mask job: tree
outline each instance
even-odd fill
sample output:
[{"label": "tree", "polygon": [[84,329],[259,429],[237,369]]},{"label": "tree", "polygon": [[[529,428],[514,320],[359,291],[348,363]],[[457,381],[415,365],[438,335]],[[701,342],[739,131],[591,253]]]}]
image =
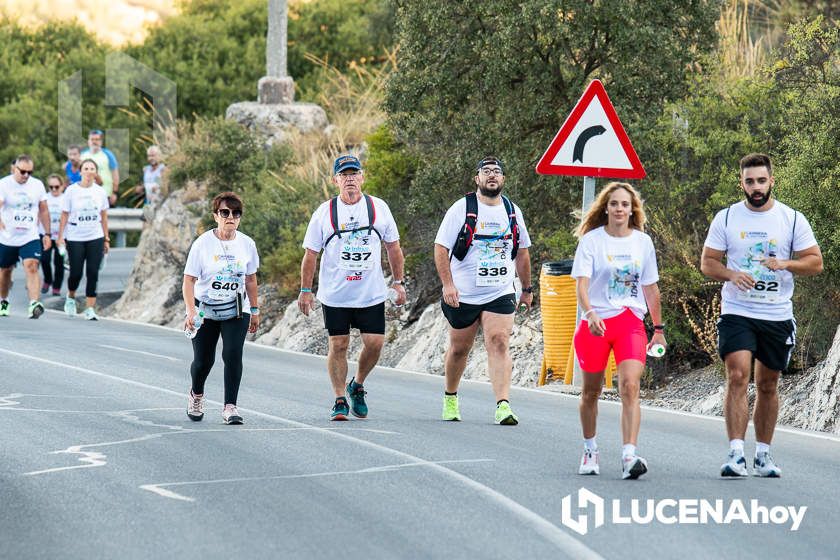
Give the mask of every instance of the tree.
[{"label": "tree", "polygon": [[[398,3],[399,65],[389,84],[386,103],[396,135],[407,142],[423,163],[412,185],[418,195],[413,200],[426,200],[426,213],[437,217],[456,194],[468,188],[476,160],[492,152],[506,161],[509,190],[539,231],[553,231],[560,227],[571,228],[570,211],[578,204],[579,181],[537,177],[532,168],[590,79],[603,78],[623,120],[635,137],[642,139],[657,119],[665,102],[682,97],[686,90],[685,74],[701,53],[713,47],[717,2],[712,0],[620,2],[533,0],[526,2],[467,0],[462,2],[406,0]],[[430,238],[432,225],[430,220],[420,234]],[[553,212],[534,212],[549,207]]]}]

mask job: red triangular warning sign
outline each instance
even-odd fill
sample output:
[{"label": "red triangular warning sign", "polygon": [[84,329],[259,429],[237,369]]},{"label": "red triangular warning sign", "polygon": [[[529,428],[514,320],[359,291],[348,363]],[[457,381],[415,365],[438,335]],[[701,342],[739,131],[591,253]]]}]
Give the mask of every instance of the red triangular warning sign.
[{"label": "red triangular warning sign", "polygon": [[536,167],[537,173],[549,175],[565,175],[633,179],[641,179],[647,175],[609,99],[602,83],[596,79],[591,82],[539,161]]}]

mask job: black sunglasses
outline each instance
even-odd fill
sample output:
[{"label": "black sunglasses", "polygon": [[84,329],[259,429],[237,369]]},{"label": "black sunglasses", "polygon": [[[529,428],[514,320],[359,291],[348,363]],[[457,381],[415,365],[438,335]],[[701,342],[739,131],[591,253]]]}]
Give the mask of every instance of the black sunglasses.
[{"label": "black sunglasses", "polygon": [[241,218],[242,214],[242,210],[234,210],[232,211],[226,208],[222,208],[217,211],[218,215],[223,218],[230,218],[232,213],[233,218]]},{"label": "black sunglasses", "polygon": [[61,187],[61,185],[49,185],[49,189],[52,190],[59,190]]},{"label": "black sunglasses", "polygon": [[28,169],[30,170],[22,169],[18,167],[17,170],[23,175],[32,175],[32,174],[34,171],[34,169]]}]

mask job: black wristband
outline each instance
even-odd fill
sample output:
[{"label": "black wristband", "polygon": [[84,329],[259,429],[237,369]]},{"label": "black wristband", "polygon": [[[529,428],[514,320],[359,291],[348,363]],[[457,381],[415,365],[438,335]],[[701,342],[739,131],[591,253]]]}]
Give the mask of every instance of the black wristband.
[{"label": "black wristband", "polygon": [[665,325],[663,324],[654,324],[653,327],[654,331],[663,331],[663,333],[665,329]]},{"label": "black wristband", "polygon": [[524,293],[528,293],[532,294],[533,292],[533,286],[527,286],[529,287],[524,287],[520,290]]}]

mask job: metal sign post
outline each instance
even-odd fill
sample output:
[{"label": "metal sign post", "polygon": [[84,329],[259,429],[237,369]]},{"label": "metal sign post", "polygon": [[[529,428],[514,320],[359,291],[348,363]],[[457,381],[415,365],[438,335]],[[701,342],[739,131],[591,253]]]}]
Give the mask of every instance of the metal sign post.
[{"label": "metal sign post", "polygon": [[[596,181],[595,177],[585,176],[583,183],[582,214],[582,218],[584,217],[594,202]],[[574,371],[572,384],[575,386],[582,386],[582,373],[580,369],[578,361],[575,356],[574,363]],[[579,324],[581,319],[582,311],[578,303],[576,318],[576,323]],[[574,347],[571,351],[574,352]]]}]

